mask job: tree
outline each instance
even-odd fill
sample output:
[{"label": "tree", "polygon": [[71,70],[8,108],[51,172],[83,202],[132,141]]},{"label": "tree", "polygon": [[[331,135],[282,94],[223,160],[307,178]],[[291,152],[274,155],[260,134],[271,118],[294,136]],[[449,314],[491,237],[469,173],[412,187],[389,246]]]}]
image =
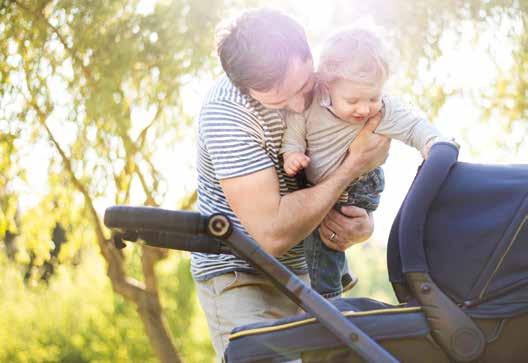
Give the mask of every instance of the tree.
[{"label": "tree", "polygon": [[[188,77],[213,68],[214,40],[212,32],[224,8],[220,2],[183,0],[166,2],[161,1],[146,12],[142,7],[146,3],[136,0],[107,1],[61,0],[5,0],[0,2],[0,103],[5,106],[0,112],[1,171],[14,170],[13,161],[17,154],[14,139],[26,147],[45,140],[53,151],[49,159],[49,202],[41,204],[42,212],[16,227],[25,234],[32,235],[32,242],[39,241],[40,231],[44,229],[48,240],[51,231],[59,220],[65,226],[72,224],[94,238],[107,265],[107,273],[114,291],[135,305],[155,353],[162,362],[179,362],[180,358],[164,322],[155,270],[156,263],[166,256],[166,252],[143,246],[141,256],[143,282],[127,275],[124,254],[115,248],[108,232],[102,225],[98,203],[111,200],[116,204],[130,203],[133,195],[142,195],[144,205],[158,206],[167,188],[152,157],[167,143],[177,142],[176,131],[188,122],[182,111],[180,92]],[[5,193],[3,188],[16,179],[16,175],[0,173],[2,211],[8,211],[0,220],[0,235],[13,228],[17,195]],[[182,203],[181,208],[190,208],[196,196],[192,194]],[[149,119],[138,119],[137,113],[149,115]],[[70,212],[79,211],[80,215],[74,218]]]}]

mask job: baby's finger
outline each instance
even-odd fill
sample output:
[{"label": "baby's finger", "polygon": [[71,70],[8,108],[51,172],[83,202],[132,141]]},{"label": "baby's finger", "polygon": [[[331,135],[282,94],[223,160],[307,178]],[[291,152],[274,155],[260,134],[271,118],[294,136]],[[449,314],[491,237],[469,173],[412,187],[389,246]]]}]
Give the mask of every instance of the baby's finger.
[{"label": "baby's finger", "polygon": [[303,167],[303,166],[300,160],[295,160],[295,166],[294,166],[296,171],[298,171],[304,168]]},{"label": "baby's finger", "polygon": [[287,175],[290,176],[294,176],[296,173],[295,169],[292,167],[291,163],[288,163],[284,165],[284,169]]},{"label": "baby's finger", "polygon": [[310,161],[310,158],[308,156],[304,155],[304,157],[300,160],[302,161],[300,161],[303,168],[305,168],[309,165]]}]

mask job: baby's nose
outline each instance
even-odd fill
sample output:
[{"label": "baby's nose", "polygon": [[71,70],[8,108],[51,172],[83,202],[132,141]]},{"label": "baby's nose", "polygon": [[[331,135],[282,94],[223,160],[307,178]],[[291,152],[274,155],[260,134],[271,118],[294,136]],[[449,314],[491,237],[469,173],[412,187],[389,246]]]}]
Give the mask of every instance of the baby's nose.
[{"label": "baby's nose", "polygon": [[368,114],[370,109],[369,108],[367,105],[359,105],[357,109],[356,110],[357,113],[361,115],[366,115]]}]

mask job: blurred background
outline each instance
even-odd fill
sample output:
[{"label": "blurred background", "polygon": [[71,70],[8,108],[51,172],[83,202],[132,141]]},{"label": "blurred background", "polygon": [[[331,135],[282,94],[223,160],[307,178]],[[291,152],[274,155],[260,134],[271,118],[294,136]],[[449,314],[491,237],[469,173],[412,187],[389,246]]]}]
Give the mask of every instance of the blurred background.
[{"label": "blurred background", "polygon": [[[214,31],[217,23],[246,8],[264,5],[277,7],[298,18],[305,27],[315,54],[323,39],[337,28],[355,23],[381,27],[393,59],[389,92],[399,95],[419,108],[447,135],[454,136],[462,146],[460,160],[476,162],[527,163],[528,41],[527,25],[528,1],[472,0],[375,0],[283,1],[205,0],[0,0],[0,362],[156,362],[167,356],[174,362],[212,362],[213,351],[209,342],[206,323],[195,296],[187,254],[132,245],[118,252],[109,241],[110,234],[100,220],[106,207],[115,204],[151,205],[174,209],[193,209],[195,200],[195,121],[203,96],[221,71],[215,53]],[[385,169],[388,184],[376,217],[376,232],[371,240],[348,251],[350,264],[361,280],[351,294],[395,302],[386,274],[385,247],[390,225],[421,160],[417,152],[394,141]]]}]

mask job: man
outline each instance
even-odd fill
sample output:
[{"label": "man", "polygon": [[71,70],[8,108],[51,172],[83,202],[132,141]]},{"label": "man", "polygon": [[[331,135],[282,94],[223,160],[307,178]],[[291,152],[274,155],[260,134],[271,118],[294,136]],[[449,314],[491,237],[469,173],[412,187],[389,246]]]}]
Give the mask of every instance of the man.
[{"label": "man", "polygon": [[[372,133],[380,119],[370,120],[351,146],[349,154],[339,169],[324,181],[314,187],[298,190],[293,180],[287,177],[279,159],[279,152],[285,127],[281,110],[303,112],[310,104],[314,81],[312,56],[302,27],[293,19],[275,10],[259,9],[243,13],[222,36],[218,46],[218,53],[226,76],[222,77],[209,93],[203,105],[199,120],[198,150],[198,183],[199,211],[204,214],[222,212],[228,215],[236,227],[248,233],[263,248],[308,282],[306,265],[301,241],[320,225],[320,235],[329,248],[343,251],[353,244],[367,239],[373,231],[373,220],[363,209],[348,207],[337,213],[331,209],[343,191],[353,180],[382,163],[386,159],[389,143],[388,139]],[[201,305],[206,315],[215,351],[221,356],[227,344],[229,333],[233,327],[249,323],[272,320],[297,313],[297,307],[246,263],[233,255],[212,255],[193,253],[191,267]]]}]

